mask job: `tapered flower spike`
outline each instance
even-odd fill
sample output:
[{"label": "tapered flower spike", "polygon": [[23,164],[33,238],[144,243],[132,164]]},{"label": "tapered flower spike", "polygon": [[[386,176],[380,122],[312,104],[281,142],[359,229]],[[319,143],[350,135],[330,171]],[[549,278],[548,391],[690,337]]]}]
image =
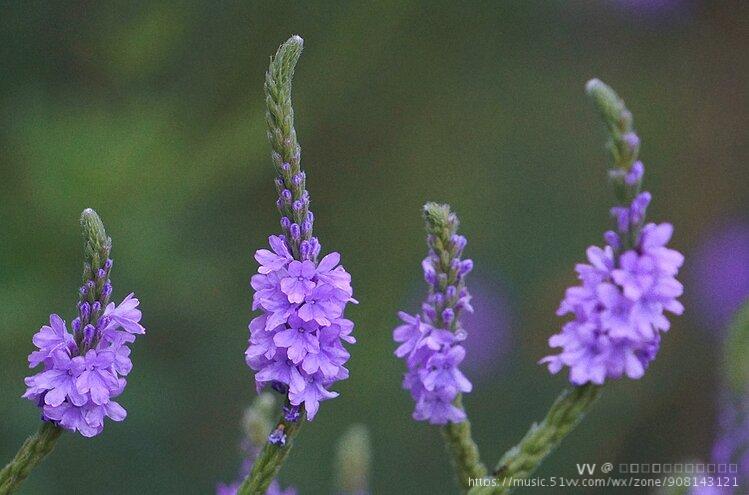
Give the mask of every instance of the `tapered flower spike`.
[{"label": "tapered flower spike", "polygon": [[364,425],[356,424],[348,428],[340,438],[337,445],[335,463],[337,495],[366,495],[370,494],[369,483],[371,460],[371,447],[368,429]]},{"label": "tapered flower spike", "polygon": [[684,309],[678,299],[684,288],[675,278],[684,259],[680,252],[665,247],[673,232],[672,224],[646,223],[646,211],[651,199],[650,193],[640,191],[645,167],[637,158],[640,140],[632,129],[632,116],[613,90],[598,80],[591,80],[586,87],[609,129],[611,154],[614,161],[608,173],[617,195],[618,205],[610,209],[616,228],[604,234],[605,247],[592,246],[587,249],[588,264],[579,264],[576,268],[581,283],[567,290],[557,315],[573,314],[573,320],[564,325],[562,331],[549,339],[550,346],[563,348],[561,353],[542,359],[553,374],[568,366],[572,385],[591,383],[601,385],[607,380],[626,376],[632,379],[640,379],[658,352],[662,332],[666,332],[671,325],[664,312],[680,315]]},{"label": "tapered flower spike", "polygon": [[33,401],[40,409],[43,423],[38,432],[24,443],[13,461],[0,472],[0,495],[5,495],[15,490],[31,471],[51,450],[64,429],[89,437],[97,435],[103,430],[105,416],[117,422],[125,419],[126,411],[114,399],[123,392],[126,382],[124,378],[132,368],[129,344],[146,331],[140,323],[141,313],[137,307],[139,303],[132,293],[125,298],[119,306],[109,302],[112,291],[110,276],[112,265],[110,256],[111,242],[98,215],[91,209],[85,209],[80,217],[84,241],[84,257],[83,282],[78,291],[77,317],[71,322],[70,329],[59,315],[51,314],[48,325],[43,326],[32,339],[37,349],[28,356],[31,369],[42,364],[44,370],[25,379],[27,389],[23,397]]},{"label": "tapered flower spike", "polygon": [[460,314],[464,311],[472,311],[470,294],[465,284],[465,277],[473,268],[473,261],[461,259],[467,240],[457,233],[459,221],[448,205],[427,203],[423,209],[429,252],[422,265],[429,292],[419,315],[412,315],[402,312],[399,315],[403,323],[394,329],[393,338],[399,345],[395,352],[396,356],[405,360],[409,371],[404,375],[403,387],[409,390],[415,402],[414,419],[440,425],[462,490],[468,489],[470,478],[480,478],[486,474],[486,467],[481,463],[477,446],[471,437],[471,428],[462,404],[461,394],[471,391],[472,385],[458,368],[465,355],[465,349],[460,343],[466,339],[467,333],[460,323]]},{"label": "tapered flower spike", "polygon": [[350,356],[343,343],[354,343],[353,322],[343,317],[348,302],[354,302],[350,276],[340,264],[340,254],[334,251],[318,260],[322,245],[313,234],[314,217],[310,209],[310,198],[306,188],[306,174],[301,168],[301,153],[295,132],[291,96],[291,86],[294,70],[302,50],[303,42],[299,36],[293,36],[282,45],[271,60],[265,82],[268,136],[272,149],[272,158],[278,174],[275,180],[278,196],[276,205],[281,215],[281,235],[269,236],[271,250],[259,249],[254,257],[260,266],[250,282],[253,289],[253,310],[261,310],[262,314],[251,321],[249,344],[246,353],[246,362],[255,372],[257,390],[270,386],[285,396],[281,417],[268,436],[266,444],[239,490],[240,494],[264,493],[288,454],[303,419],[312,420],[318,412],[320,402],[337,397],[337,393],[329,389],[335,382],[348,378],[348,371],[345,365]]},{"label": "tapered flower spike", "polygon": [[510,489],[503,480],[527,478],[582,419],[601,392],[601,387],[606,381],[626,376],[632,379],[640,379],[658,352],[661,333],[667,331],[670,325],[663,311],[680,314],[684,309],[677,299],[682,293],[682,286],[675,278],[684,259],[681,254],[665,246],[672,233],[672,225],[645,223],[645,215],[651,194],[640,191],[645,166],[637,159],[640,145],[639,137],[634,133],[632,116],[617,93],[596,78],[587,83],[586,90],[606,124],[609,136],[608,149],[613,160],[608,173],[619,205],[611,209],[617,228],[604,234],[605,248],[590,247],[587,253],[590,264],[581,264],[576,267],[582,285],[568,289],[557,313],[561,315],[572,314],[574,319],[564,325],[562,332],[551,337],[550,346],[563,348],[561,353],[541,359],[553,374],[568,366],[572,388],[563,392],[540,424],[534,424],[522,440],[501,458],[492,474],[499,481],[490,486],[476,486],[468,492],[473,495],[509,493]]}]

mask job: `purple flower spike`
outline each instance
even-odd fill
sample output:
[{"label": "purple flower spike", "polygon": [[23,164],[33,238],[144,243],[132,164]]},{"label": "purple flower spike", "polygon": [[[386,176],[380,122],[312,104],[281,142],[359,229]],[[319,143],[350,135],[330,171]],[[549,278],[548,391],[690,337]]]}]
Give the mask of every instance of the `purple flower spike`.
[{"label": "purple flower spike", "polygon": [[[575,386],[590,383],[601,385],[608,379],[617,379],[625,375],[632,379],[640,379],[659,350],[661,333],[669,330],[670,324],[663,312],[681,315],[684,306],[676,299],[683,293],[683,286],[675,279],[684,257],[678,252],[666,247],[674,228],[669,224],[645,223],[646,211],[651,199],[650,192],[638,192],[644,171],[643,162],[635,161],[620,183],[622,196],[628,199],[629,205],[615,207],[611,210],[617,225],[617,232],[608,231],[604,236],[607,246],[603,248],[592,246],[587,249],[588,264],[579,264],[576,268],[580,284],[567,290],[558,310],[557,315],[572,314],[574,319],[564,325],[561,332],[548,339],[550,347],[561,347],[561,353],[543,358],[540,362],[546,364],[551,373],[557,373],[566,365],[569,369],[569,379]],[[640,143],[635,134],[631,133],[624,136],[625,143],[635,153]],[[619,177],[612,173],[612,179],[618,181]]]},{"label": "purple flower spike", "polygon": [[110,245],[100,221],[92,210],[86,210],[82,221],[85,234],[98,236],[88,241],[99,249],[98,260],[107,260],[99,267],[91,266],[98,258],[87,260],[85,274],[90,278],[79,292],[78,317],[73,321],[71,333],[62,319],[57,314],[50,315],[50,325],[42,327],[31,339],[38,350],[29,355],[29,365],[33,368],[43,364],[43,370],[25,379],[27,389],[23,396],[41,407],[43,418],[71,431],[76,431],[87,437],[95,436],[103,430],[105,416],[117,422],[124,420],[127,412],[114,399],[122,393],[126,383],[124,377],[132,368],[128,345],[135,340],[135,335],[146,333],[140,322],[141,312],[138,308],[139,301],[130,294],[117,306],[109,301],[112,283],[95,284],[109,276],[113,262],[108,258]]},{"label": "purple flower spike", "polygon": [[[472,311],[470,304],[470,295],[465,285],[465,277],[473,267],[472,261],[459,259],[467,242],[463,236],[457,235],[458,219],[447,207],[430,203],[425,206],[425,216],[427,224],[429,252],[421,265],[430,291],[419,315],[411,315],[400,311],[399,316],[403,323],[393,330],[393,340],[401,345],[395,351],[396,356],[405,360],[409,371],[404,375],[403,387],[410,391],[416,404],[413,414],[414,419],[435,424],[458,423],[466,420],[465,411],[453,404],[459,394],[471,392],[472,384],[458,368],[465,356],[465,348],[460,344],[466,337],[466,331],[461,327],[459,317],[462,310]],[[446,259],[451,260],[446,267],[441,260]]]}]

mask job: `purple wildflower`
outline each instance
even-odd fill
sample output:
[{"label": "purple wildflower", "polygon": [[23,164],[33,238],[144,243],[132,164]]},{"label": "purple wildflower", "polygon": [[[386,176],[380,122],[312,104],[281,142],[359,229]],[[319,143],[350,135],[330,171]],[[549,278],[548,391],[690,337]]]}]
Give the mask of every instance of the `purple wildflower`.
[{"label": "purple wildflower", "polygon": [[465,238],[457,234],[458,220],[448,207],[430,203],[425,206],[425,216],[427,223],[429,253],[422,263],[425,280],[429,286],[429,294],[420,315],[411,315],[400,311],[399,317],[403,323],[393,330],[393,340],[401,345],[395,351],[396,356],[405,360],[409,371],[404,375],[403,387],[410,391],[416,405],[413,415],[413,419],[428,421],[432,424],[458,423],[464,421],[466,416],[463,410],[454,403],[459,394],[471,391],[472,385],[458,368],[465,356],[465,349],[460,343],[465,336],[459,317],[462,310],[472,311],[469,293],[463,280],[473,267],[471,260],[461,260],[462,252],[466,244]]},{"label": "purple wildflower", "polygon": [[[249,344],[245,353],[245,362],[255,373],[256,390],[260,391],[267,385],[285,396],[281,420],[276,430],[267,437],[264,449],[273,452],[290,448],[296,428],[284,429],[287,424],[296,422],[305,414],[308,421],[313,420],[318,411],[320,402],[338,396],[329,389],[337,381],[346,379],[349,373],[345,366],[350,356],[343,346],[343,342],[354,343],[352,322],[343,317],[347,303],[358,303],[353,297],[351,277],[340,264],[340,256],[336,251],[320,258],[322,246],[313,233],[315,216],[310,209],[310,195],[306,188],[306,175],[301,166],[301,151],[293,125],[293,109],[291,103],[291,82],[295,66],[302,49],[303,40],[295,35],[279,48],[266,73],[265,92],[267,105],[266,122],[273,160],[277,174],[274,181],[278,195],[276,206],[281,216],[281,234],[269,236],[270,250],[259,249],[254,256],[260,266],[250,282],[254,291],[252,309],[262,312],[249,323]],[[277,471],[284,459],[283,454],[268,461]],[[265,491],[268,483],[262,480],[258,491]]]},{"label": "purple wildflower", "polygon": [[113,303],[109,303],[106,307],[104,314],[108,326],[102,332],[108,334],[108,329],[114,329],[113,335],[117,335],[118,329],[134,335],[140,335],[145,333],[144,327],[139,323],[142,315],[138,307],[139,302],[132,292],[117,306]]},{"label": "purple wildflower", "polygon": [[316,373],[306,378],[304,387],[296,390],[290,387],[289,392],[289,400],[292,405],[304,404],[305,409],[309,420],[313,419],[317,412],[321,401],[337,397],[339,394],[326,389],[324,383],[332,381],[326,377],[321,373]]},{"label": "purple wildflower", "polygon": [[660,343],[660,333],[669,330],[670,324],[664,311],[678,315],[683,312],[683,305],[676,299],[683,293],[683,286],[675,279],[684,257],[678,252],[666,247],[674,229],[670,224],[645,223],[645,213],[651,198],[648,192],[638,192],[644,169],[638,160],[626,174],[620,174],[618,170],[610,174],[630,199],[629,206],[617,206],[610,210],[617,223],[617,232],[609,231],[604,236],[607,245],[602,248],[593,245],[587,249],[588,264],[578,264],[576,270],[581,284],[567,289],[557,315],[571,314],[574,319],[564,325],[561,332],[549,338],[550,347],[562,347],[561,354],[544,357],[540,362],[547,364],[550,371],[557,374],[565,365],[570,369],[569,381],[578,386],[589,382],[600,385],[607,379],[617,379],[624,375],[635,380],[642,377],[649,364],[656,356]]},{"label": "purple wildflower", "polygon": [[123,421],[127,412],[114,399],[123,392],[126,382],[123,377],[133,368],[127,345],[135,340],[135,335],[146,333],[140,322],[141,313],[138,307],[139,301],[130,293],[119,306],[109,302],[112,287],[109,279],[112,263],[109,258],[110,240],[106,238],[98,216],[91,210],[85,210],[83,218],[84,230],[92,224],[101,230],[94,230],[100,236],[94,246],[100,251],[93,259],[105,260],[96,270],[88,260],[85,266],[87,280],[79,290],[78,316],[72,322],[70,331],[64,321],[56,314],[50,315],[50,324],[41,327],[32,340],[38,350],[31,353],[28,358],[31,369],[43,364],[43,370],[25,379],[27,389],[23,396],[37,404],[42,410],[42,418],[88,437],[96,435],[103,430],[104,416],[116,421]]},{"label": "purple wildflower", "polygon": [[[33,340],[39,349],[29,356],[30,368],[42,363],[45,370],[26,378],[27,392],[22,396],[41,405],[44,419],[52,421],[67,429],[80,432],[83,436],[94,436],[102,431],[104,416],[116,421],[122,421],[126,415],[125,410],[114,400],[124,389],[125,382],[122,376],[127,375],[132,368],[132,363],[129,357],[130,351],[126,344],[132,341],[132,335],[124,328],[102,316],[95,328],[94,339],[95,345],[82,353],[88,347],[83,340],[77,342],[58,315],[50,315],[51,326],[42,327]],[[130,295],[128,305],[131,309],[137,306],[138,301]],[[49,338],[52,327],[59,337],[57,341]],[[133,324],[139,324],[137,320],[129,320]],[[40,360],[41,355],[47,356]]]},{"label": "purple wildflower", "polygon": [[54,352],[58,350],[71,350],[76,348],[75,340],[71,334],[67,331],[65,323],[59,315],[53,313],[50,317],[50,326],[45,325],[35,334],[32,340],[34,344],[39,350],[31,353],[28,358],[30,366],[34,367],[51,357]]},{"label": "purple wildflower", "polygon": [[292,250],[283,235],[268,238],[273,251],[259,250],[254,257],[261,265],[250,283],[254,289],[253,308],[262,310],[263,314],[253,319],[249,326],[250,332],[249,345],[245,354],[247,364],[256,372],[255,379],[259,390],[267,384],[279,383],[288,386],[288,396],[291,406],[304,405],[308,420],[313,420],[321,401],[338,396],[326,388],[349,375],[344,365],[350,356],[341,343],[355,341],[351,335],[354,323],[342,317],[347,303],[354,302],[350,276],[339,263],[341,256],[337,253],[328,254],[318,263],[315,258],[319,248],[304,250],[311,255],[311,259],[295,260],[290,254]]}]

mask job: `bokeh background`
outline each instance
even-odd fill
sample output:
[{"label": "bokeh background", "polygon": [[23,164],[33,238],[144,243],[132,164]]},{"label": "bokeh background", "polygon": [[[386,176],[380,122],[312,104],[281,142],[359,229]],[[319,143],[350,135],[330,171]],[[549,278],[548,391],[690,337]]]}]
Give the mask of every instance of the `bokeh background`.
[{"label": "bokeh background", "polygon": [[466,367],[476,389],[465,400],[484,459],[492,465],[546,409],[565,382],[534,363],[548,352],[546,340],[562,323],[553,313],[588,244],[600,243],[612,198],[605,180],[604,130],[584,95],[584,82],[595,75],[618,89],[634,113],[653,201],[650,218],[675,224],[674,246],[685,253],[686,315],[676,319],[645,379],[613,383],[587,420],[544,465],[539,475],[575,476],[575,462],[672,462],[709,457],[720,384],[720,341],[728,316],[748,290],[749,236],[747,152],[747,1],[611,0],[474,2],[375,2],[2,2],[0,17],[0,457],[4,463],[39,422],[36,407],[21,398],[32,334],[56,311],[71,320],[83,254],[77,218],[84,207],[98,209],[113,239],[115,298],[134,290],[141,299],[148,335],[133,346],[134,369],[122,401],[130,416],[92,440],[66,434],[53,454],[30,478],[21,493],[80,494],[211,494],[217,481],[231,481],[239,465],[240,416],[255,392],[243,359],[250,309],[249,277],[256,267],[251,255],[278,228],[272,167],[264,131],[262,83],[269,56],[292,33],[307,40],[294,87],[297,126],[320,238],[325,249],[341,251],[361,304],[349,310],[360,342],[352,348],[351,378],[337,386],[341,398],[323,404],[316,422],[306,425],[280,478],[306,494],[331,493],[335,437],[353,422],[365,423],[373,434],[373,494],[451,493],[451,475],[438,430],[410,420],[412,401],[400,387],[403,364],[392,356],[391,332],[398,309],[416,311],[424,289],[419,266],[425,249],[420,207],[427,200],[450,202],[459,214],[476,268],[469,281],[477,297],[477,314],[467,324],[472,335]]}]

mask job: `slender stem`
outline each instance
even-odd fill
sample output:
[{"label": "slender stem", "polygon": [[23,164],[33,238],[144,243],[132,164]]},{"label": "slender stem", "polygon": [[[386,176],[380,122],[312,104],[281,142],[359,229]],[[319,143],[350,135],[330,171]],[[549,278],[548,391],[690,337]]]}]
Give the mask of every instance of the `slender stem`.
[{"label": "slender stem", "polygon": [[[471,422],[467,419],[460,423],[450,423],[443,427],[442,431],[458,480],[462,492],[467,492],[471,485],[469,480],[474,479],[483,478],[487,473],[487,468],[481,461],[479,451],[477,445],[473,439],[471,433]],[[462,402],[462,398],[459,394],[455,402],[456,406],[463,409]]]},{"label": "slender stem", "polygon": [[15,491],[28,476],[34,467],[41,462],[43,458],[53,450],[54,446],[62,431],[62,429],[49,422],[44,422],[35,434],[26,439],[12,461],[4,467],[0,473],[0,495],[7,495]]},{"label": "slender stem", "polygon": [[539,424],[534,424],[519,443],[504,454],[492,474],[497,481],[493,486],[476,486],[469,491],[469,495],[496,495],[509,493],[512,489],[512,480],[528,478],[538,467],[542,462],[580,422],[600,394],[602,387],[588,384],[563,391],[551,407],[544,420]]},{"label": "slender stem", "polygon": [[277,423],[276,429],[282,429],[286,435],[286,442],[282,445],[278,445],[267,442],[253,464],[252,470],[243,482],[236,495],[264,495],[269,485],[277,475],[282,465],[289,453],[293,445],[294,438],[298,433],[304,420],[304,414],[294,422],[284,420],[283,415]]}]

